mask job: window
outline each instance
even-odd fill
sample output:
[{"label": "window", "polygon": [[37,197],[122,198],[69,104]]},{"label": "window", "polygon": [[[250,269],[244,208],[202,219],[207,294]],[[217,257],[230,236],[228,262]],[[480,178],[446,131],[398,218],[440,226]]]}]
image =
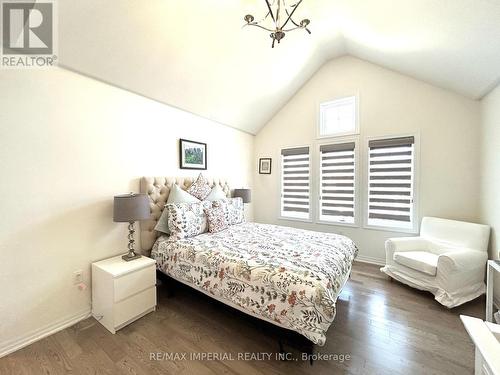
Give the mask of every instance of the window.
[{"label": "window", "polygon": [[367,225],[372,226],[406,229],[413,229],[415,219],[414,214],[414,162],[415,158],[414,137],[397,138],[374,140],[369,141],[368,206],[368,214]]},{"label": "window", "polygon": [[356,172],[355,163],[355,143],[352,142],[333,144],[321,145],[320,148],[320,221],[355,224],[355,176]]},{"label": "window", "polygon": [[310,215],[310,162],[309,147],[297,147],[297,148],[282,149],[282,178],[281,201],[281,217],[301,219],[309,219]]},{"label": "window", "polygon": [[355,96],[351,96],[320,104],[319,135],[319,137],[337,136],[341,135],[354,134],[358,133],[358,128],[356,103],[357,101]]}]

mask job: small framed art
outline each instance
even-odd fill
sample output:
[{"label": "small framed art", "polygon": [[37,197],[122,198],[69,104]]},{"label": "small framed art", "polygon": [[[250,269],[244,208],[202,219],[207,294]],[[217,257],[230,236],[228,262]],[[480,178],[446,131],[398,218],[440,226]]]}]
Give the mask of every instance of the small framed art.
[{"label": "small framed art", "polygon": [[179,146],[179,160],[181,169],[207,170],[207,145],[204,143],[192,141],[184,139],[180,139]]},{"label": "small framed art", "polygon": [[259,161],[259,174],[271,174],[271,170],[272,160],[271,158],[260,158]]}]

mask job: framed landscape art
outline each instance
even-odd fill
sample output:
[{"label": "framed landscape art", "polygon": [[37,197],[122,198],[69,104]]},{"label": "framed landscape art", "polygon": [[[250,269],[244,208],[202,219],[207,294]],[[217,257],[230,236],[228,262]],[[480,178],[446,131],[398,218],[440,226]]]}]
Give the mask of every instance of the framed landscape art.
[{"label": "framed landscape art", "polygon": [[179,146],[179,160],[181,169],[207,170],[207,145],[204,143],[192,141],[184,139],[180,139]]}]

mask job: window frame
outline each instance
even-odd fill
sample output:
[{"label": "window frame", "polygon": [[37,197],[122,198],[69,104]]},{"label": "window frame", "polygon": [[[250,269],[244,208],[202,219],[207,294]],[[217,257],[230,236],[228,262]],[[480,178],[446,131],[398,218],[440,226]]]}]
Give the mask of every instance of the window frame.
[{"label": "window frame", "polygon": [[[404,133],[402,134],[394,134],[390,135],[365,137],[363,151],[364,151],[363,176],[363,215],[363,228],[365,229],[412,234],[418,234],[420,222],[419,209],[420,177],[420,133]],[[370,151],[369,142],[373,140],[382,140],[403,137],[414,137],[413,174],[413,205],[412,226],[407,228],[395,227],[388,225],[377,225],[369,224],[369,185]]]},{"label": "window frame", "polygon": [[[316,138],[320,140],[341,137],[354,136],[360,134],[360,104],[359,95],[357,92],[356,94],[339,96],[329,100],[324,101],[320,101],[318,104],[316,132]],[[343,100],[354,97],[355,105],[355,127],[354,131],[341,132],[337,133],[321,135],[322,115],[322,106],[334,103],[334,102]]]},{"label": "window frame", "polygon": [[[317,169],[317,198],[315,203],[316,210],[315,221],[317,224],[333,226],[342,226],[346,227],[359,228],[360,224],[360,209],[361,207],[359,198],[360,188],[360,174],[361,170],[360,165],[360,146],[359,137],[355,136],[350,136],[348,137],[329,137],[329,139],[324,138],[323,140],[316,145],[315,151],[317,154],[317,159],[315,165]],[[355,142],[354,157],[355,170],[354,175],[354,223],[346,223],[335,221],[321,220],[321,187],[322,182],[321,161],[321,153],[320,148],[322,145],[326,145],[347,143],[350,142]]]},{"label": "window frame", "polygon": [[[278,220],[294,221],[301,222],[312,223],[313,219],[312,210],[313,212],[312,195],[314,191],[312,183],[313,181],[312,174],[313,176],[313,146],[309,144],[304,145],[300,145],[284,146],[279,147],[279,175],[278,173],[279,182],[278,199],[279,197],[278,214]],[[301,148],[306,146],[309,150],[309,177],[308,181],[309,185],[309,200],[308,198],[309,207],[308,218],[301,218],[285,216],[282,213],[283,198],[282,196],[284,187],[283,182],[284,184],[283,175],[284,170],[282,150],[297,148]]]}]

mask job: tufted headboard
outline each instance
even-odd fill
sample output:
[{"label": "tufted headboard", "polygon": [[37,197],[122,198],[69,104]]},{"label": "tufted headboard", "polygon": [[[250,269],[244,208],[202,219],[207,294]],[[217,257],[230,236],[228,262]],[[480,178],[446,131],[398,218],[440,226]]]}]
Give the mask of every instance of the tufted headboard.
[{"label": "tufted headboard", "polygon": [[[175,183],[185,191],[194,182],[195,178],[187,177],[142,177],[140,183],[140,192],[148,195],[151,212],[151,219],[140,222],[140,237],[142,253],[148,255],[153,246],[155,241],[159,234],[154,228],[161,215],[168,198],[171,187]],[[231,193],[230,188],[226,180],[223,179],[207,178],[212,187],[217,184],[221,186],[227,197],[231,197]]]}]

